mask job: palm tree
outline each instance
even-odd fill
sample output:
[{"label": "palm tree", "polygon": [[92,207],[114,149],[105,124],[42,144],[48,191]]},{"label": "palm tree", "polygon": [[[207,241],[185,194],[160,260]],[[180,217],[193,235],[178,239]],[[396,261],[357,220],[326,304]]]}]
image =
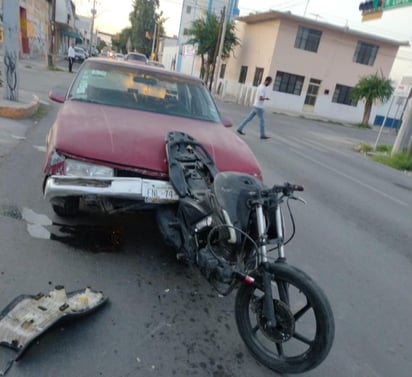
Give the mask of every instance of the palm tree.
[{"label": "palm tree", "polygon": [[[200,77],[207,83],[212,83],[213,78],[213,74],[217,56],[216,51],[217,50],[221,24],[218,18],[215,14],[207,14],[205,18],[196,19],[192,23],[191,27],[185,31],[185,35],[189,35],[193,37],[187,42],[189,43],[198,44],[197,53],[201,58],[201,66]],[[235,34],[235,27],[234,23],[228,23],[226,28],[222,54],[222,58],[227,58],[232,50],[239,44],[239,41]]]},{"label": "palm tree", "polygon": [[376,103],[378,99],[381,103],[385,103],[389,99],[393,93],[394,89],[392,86],[391,80],[384,77],[382,73],[379,75],[377,73],[362,77],[352,91],[351,94],[352,99],[356,101],[361,100],[365,102],[362,124],[369,125],[369,120],[373,103]]}]

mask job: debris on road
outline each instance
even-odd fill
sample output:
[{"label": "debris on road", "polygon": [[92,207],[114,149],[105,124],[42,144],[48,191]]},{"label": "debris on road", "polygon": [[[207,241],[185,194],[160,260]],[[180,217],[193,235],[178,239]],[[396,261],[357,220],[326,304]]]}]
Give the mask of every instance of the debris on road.
[{"label": "debris on road", "polygon": [[99,307],[107,301],[107,297],[102,292],[93,290],[88,287],[82,290],[66,293],[64,286],[59,285],[47,294],[39,293],[36,295],[21,295],[17,297],[5,308],[0,313],[0,344],[16,351],[17,353],[16,357],[9,362],[5,370],[0,371],[0,375],[4,375],[10,368],[14,361],[19,359],[30,344],[53,325],[62,320],[71,319],[91,312]]}]

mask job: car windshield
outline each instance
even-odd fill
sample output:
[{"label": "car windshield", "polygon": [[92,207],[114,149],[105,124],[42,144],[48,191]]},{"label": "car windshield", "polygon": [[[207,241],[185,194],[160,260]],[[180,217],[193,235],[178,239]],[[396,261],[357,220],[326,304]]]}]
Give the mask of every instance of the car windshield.
[{"label": "car windshield", "polygon": [[207,88],[199,81],[177,75],[164,74],[160,71],[151,71],[143,69],[136,69],[97,62],[90,62],[81,69],[69,92],[67,99],[120,107],[178,116],[207,121],[220,122],[220,118],[216,107]]}]

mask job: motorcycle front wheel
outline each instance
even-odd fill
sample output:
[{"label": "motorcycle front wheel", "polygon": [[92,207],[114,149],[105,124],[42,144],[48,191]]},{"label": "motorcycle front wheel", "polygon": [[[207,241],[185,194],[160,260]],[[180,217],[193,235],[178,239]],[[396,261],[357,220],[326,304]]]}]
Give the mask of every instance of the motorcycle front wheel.
[{"label": "motorcycle front wheel", "polygon": [[306,274],[302,271],[285,263],[280,262],[269,265],[269,271],[272,276],[272,289],[273,303],[275,311],[276,327],[270,326],[264,312],[264,291],[256,285],[242,284],[239,288],[236,296],[235,313],[238,330],[243,340],[250,351],[257,360],[267,367],[279,373],[301,373],[317,367],[327,356],[331,348],[334,337],[334,322],[332,310],[326,296],[316,283]]}]

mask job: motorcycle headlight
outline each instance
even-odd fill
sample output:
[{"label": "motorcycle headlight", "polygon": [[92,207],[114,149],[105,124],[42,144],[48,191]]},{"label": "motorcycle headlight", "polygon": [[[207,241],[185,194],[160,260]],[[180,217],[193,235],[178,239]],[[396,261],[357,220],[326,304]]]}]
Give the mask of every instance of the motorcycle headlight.
[{"label": "motorcycle headlight", "polygon": [[114,177],[114,170],[111,168],[99,165],[92,164],[78,161],[69,159],[65,160],[65,175],[71,176],[94,177]]}]

